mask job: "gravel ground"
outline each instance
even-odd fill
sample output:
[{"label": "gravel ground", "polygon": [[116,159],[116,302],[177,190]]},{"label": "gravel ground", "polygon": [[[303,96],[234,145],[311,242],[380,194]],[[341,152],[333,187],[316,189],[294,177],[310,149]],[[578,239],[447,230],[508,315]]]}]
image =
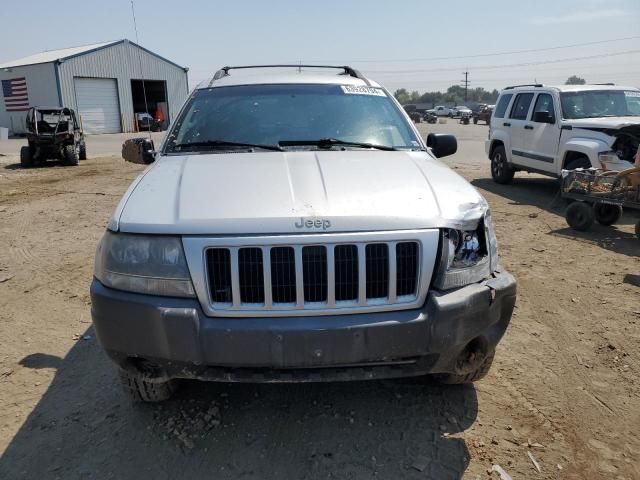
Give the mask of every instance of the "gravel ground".
[{"label": "gravel ground", "polygon": [[343,384],[241,385],[187,383],[174,399],[161,405],[133,405],[121,394],[114,369],[97,344],[91,327],[89,290],[95,246],[115,205],[140,168],[113,157],[93,158],[74,168],[56,166],[21,171],[12,155],[0,159],[0,478],[118,478],[215,478],[219,479],[282,478],[416,479],[501,478],[491,467],[497,464],[515,479],[640,478],[640,384],[638,380],[640,341],[640,244],[633,236],[632,216],[626,215],[617,227],[596,227],[586,234],[567,229],[554,180],[521,173],[511,187],[492,184],[483,150],[487,127],[451,123],[446,125],[420,125],[421,131],[454,131],[460,140],[460,152],[446,161],[481,190],[491,205],[501,246],[502,264],[519,279],[519,297],[513,320],[498,349],[493,369],[486,379],[472,386],[423,385],[408,380]]}]

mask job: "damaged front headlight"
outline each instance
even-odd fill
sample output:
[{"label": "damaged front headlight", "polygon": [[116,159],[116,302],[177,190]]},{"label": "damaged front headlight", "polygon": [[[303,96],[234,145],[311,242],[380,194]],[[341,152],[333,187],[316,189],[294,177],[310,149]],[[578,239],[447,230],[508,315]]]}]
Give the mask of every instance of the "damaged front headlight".
[{"label": "damaged front headlight", "polygon": [[480,221],[476,229],[472,230],[441,229],[441,247],[439,269],[434,285],[438,289],[445,290],[464,286],[481,281],[489,277],[498,267],[497,241],[490,213],[488,210],[485,215]]},{"label": "damaged front headlight", "polygon": [[178,297],[194,297],[195,293],[186,261],[180,237],[169,236],[126,234],[107,231],[99,244],[96,254],[94,276],[104,285],[114,289],[145,294]]}]

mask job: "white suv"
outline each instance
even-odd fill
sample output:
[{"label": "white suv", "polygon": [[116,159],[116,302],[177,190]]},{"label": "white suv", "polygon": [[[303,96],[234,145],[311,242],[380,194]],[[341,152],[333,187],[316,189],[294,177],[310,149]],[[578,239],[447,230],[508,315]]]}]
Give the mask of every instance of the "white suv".
[{"label": "white suv", "polygon": [[640,89],[633,87],[623,87],[612,85],[581,85],[547,86],[537,84],[507,87],[501,93],[491,119],[489,135],[485,148],[491,163],[492,178],[498,183],[510,183],[516,171],[522,170],[560,177],[561,169],[587,168],[591,167],[617,169],[610,164],[619,164],[621,169],[630,166],[637,151],[640,138]]}]

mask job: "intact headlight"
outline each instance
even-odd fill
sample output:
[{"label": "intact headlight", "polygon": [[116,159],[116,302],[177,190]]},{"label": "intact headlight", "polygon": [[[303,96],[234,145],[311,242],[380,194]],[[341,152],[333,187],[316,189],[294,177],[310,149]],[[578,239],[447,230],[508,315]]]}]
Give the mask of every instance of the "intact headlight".
[{"label": "intact headlight", "polygon": [[445,229],[441,231],[441,243],[440,262],[436,279],[434,283],[435,287],[444,290],[461,287],[473,283],[479,282],[489,277],[498,267],[497,241],[489,210],[485,215],[475,230],[467,230]]},{"label": "intact headlight", "polygon": [[194,297],[195,293],[186,262],[181,242],[179,237],[147,235],[118,234],[107,231],[98,246],[95,263],[95,277],[103,284],[108,287],[131,292],[165,296],[184,297]]}]

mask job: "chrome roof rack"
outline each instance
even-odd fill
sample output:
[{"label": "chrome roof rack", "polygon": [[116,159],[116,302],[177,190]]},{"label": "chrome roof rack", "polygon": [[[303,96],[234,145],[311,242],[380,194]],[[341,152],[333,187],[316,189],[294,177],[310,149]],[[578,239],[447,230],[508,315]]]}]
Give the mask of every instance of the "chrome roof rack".
[{"label": "chrome roof rack", "polygon": [[334,69],[344,70],[342,74],[363,80],[369,87],[370,85],[369,81],[357,70],[349,66],[321,65],[297,64],[274,64],[270,65],[258,65],[236,66],[227,66],[223,67],[216,72],[209,84],[210,86],[217,80],[230,75],[229,70],[247,69],[268,68],[311,68]]}]

